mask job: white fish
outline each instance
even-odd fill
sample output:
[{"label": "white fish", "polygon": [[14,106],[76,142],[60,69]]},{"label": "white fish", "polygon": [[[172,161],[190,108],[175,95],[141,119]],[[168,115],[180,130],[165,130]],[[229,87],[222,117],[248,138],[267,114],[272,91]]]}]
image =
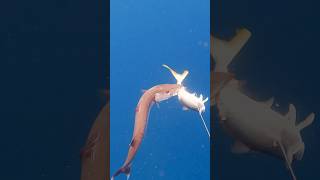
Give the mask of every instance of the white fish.
[{"label": "white fish", "polygon": [[[184,110],[192,109],[193,110],[198,111],[204,126],[209,137],[210,139],[210,133],[202,116],[202,114],[205,110],[205,106],[204,103],[208,101],[208,97],[204,99],[202,93],[198,98],[195,93],[189,93],[183,85],[178,91],[178,98],[183,107]],[[189,73],[186,69],[183,73],[184,74],[180,74],[176,72],[168,66],[167,65],[164,65],[162,66],[166,68],[170,71],[177,81],[177,84],[181,86],[182,82],[188,74]]]},{"label": "white fish", "polygon": [[277,112],[271,109],[273,102],[273,98],[265,102],[258,102],[250,98],[241,92],[237,86],[237,82],[233,81],[222,89],[217,104],[222,125],[225,129],[236,141],[233,147],[232,151],[236,153],[245,153],[251,151],[251,150],[258,151],[279,157],[285,160],[285,161],[293,179],[295,180],[296,178],[292,169],[291,164],[294,159],[301,160],[304,154],[305,146],[300,134],[300,131],[311,124],[314,120],[315,114],[311,113],[305,120],[297,124],[296,123],[296,110],[294,105],[290,104],[288,113],[284,116]]},{"label": "white fish", "polygon": [[202,116],[202,114],[205,110],[205,106],[204,103],[208,101],[208,97],[204,99],[202,93],[198,98],[195,93],[192,94],[187,91],[186,91],[185,87],[183,87],[179,89],[178,94],[178,98],[185,110],[191,109],[197,111],[198,111],[209,138],[210,138],[210,133]]},{"label": "white fish", "polygon": [[183,87],[179,89],[178,94],[178,98],[179,100],[184,106],[185,107],[199,112],[200,114],[205,111],[205,107],[204,103],[209,100],[207,99],[209,98],[203,99],[203,95],[201,93],[199,97],[197,97],[195,93],[190,93],[185,89],[187,88]]}]

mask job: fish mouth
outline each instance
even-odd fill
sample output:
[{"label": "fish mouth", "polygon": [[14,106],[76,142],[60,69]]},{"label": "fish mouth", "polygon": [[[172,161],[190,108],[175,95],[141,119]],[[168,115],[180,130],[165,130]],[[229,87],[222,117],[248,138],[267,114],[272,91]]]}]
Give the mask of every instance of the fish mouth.
[{"label": "fish mouth", "polygon": [[293,160],[302,160],[302,159],[304,155],[305,148],[305,144],[302,142],[300,142],[291,147],[292,152]]},{"label": "fish mouth", "polygon": [[201,113],[205,111],[205,107],[202,103],[201,106],[200,104],[198,109],[199,113]]}]

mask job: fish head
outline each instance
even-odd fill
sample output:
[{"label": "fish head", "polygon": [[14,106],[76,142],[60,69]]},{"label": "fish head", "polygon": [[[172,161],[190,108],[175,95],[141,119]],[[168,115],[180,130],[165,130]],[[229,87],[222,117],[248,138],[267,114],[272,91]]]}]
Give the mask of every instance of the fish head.
[{"label": "fish head", "polygon": [[205,111],[205,102],[209,101],[208,100],[208,97],[204,99],[203,100],[203,96],[201,93],[198,99],[199,101],[198,105],[200,114],[201,113]]},{"label": "fish head", "polygon": [[205,111],[205,106],[203,102],[201,105],[200,103],[198,109],[199,113],[201,113]]},{"label": "fish head", "polygon": [[305,145],[301,136],[300,132],[296,132],[298,133],[298,141],[294,147],[295,147],[293,153],[293,155],[294,159],[301,160],[302,160],[302,159],[304,155],[305,149]]},{"label": "fish head", "polygon": [[203,100],[203,98],[202,93],[199,98],[198,106],[198,110],[200,114],[201,113],[205,111],[205,102],[209,101],[208,100],[208,98],[207,98]]},{"label": "fish head", "polygon": [[303,141],[300,133],[301,130],[307,127],[313,123],[315,117],[315,113],[310,113],[306,118],[297,125],[295,126],[297,135],[298,135],[298,142],[295,146],[294,151],[294,159],[301,160],[303,157],[305,149],[305,145]]},{"label": "fish head", "polygon": [[290,135],[290,137],[286,137],[283,139],[286,147],[287,155],[289,157],[293,157],[290,159],[295,160],[302,160],[304,153],[305,149],[305,145],[303,141],[299,132],[295,132]]}]

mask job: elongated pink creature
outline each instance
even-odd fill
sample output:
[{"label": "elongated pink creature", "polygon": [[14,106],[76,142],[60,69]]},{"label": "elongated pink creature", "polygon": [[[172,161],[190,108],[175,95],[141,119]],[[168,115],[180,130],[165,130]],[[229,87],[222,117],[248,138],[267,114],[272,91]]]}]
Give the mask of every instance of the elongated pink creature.
[{"label": "elongated pink creature", "polygon": [[146,126],[148,119],[149,111],[152,106],[154,102],[159,102],[168,99],[173,96],[177,95],[177,93],[182,86],[178,84],[161,84],[156,86],[155,86],[144,92],[144,93],[140,99],[136,107],[135,114],[135,121],[134,130],[131,142],[129,146],[127,157],[123,165],[114,174],[111,178],[111,180],[112,180],[117,176],[122,173],[124,173],[127,177],[128,180],[130,176],[131,166],[131,164],[143,139]]}]

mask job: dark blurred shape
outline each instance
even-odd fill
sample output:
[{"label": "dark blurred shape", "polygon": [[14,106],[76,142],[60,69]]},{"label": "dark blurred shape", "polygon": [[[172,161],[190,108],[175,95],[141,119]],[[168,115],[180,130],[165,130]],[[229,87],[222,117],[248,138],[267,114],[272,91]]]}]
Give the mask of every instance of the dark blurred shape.
[{"label": "dark blurred shape", "polygon": [[80,154],[81,158],[82,165],[81,172],[81,180],[107,180],[110,176],[109,169],[109,163],[110,159],[109,155],[110,147],[109,149],[110,144],[109,131],[110,110],[109,101],[109,91],[107,91],[107,103],[102,109],[96,119],[91,129],[89,134],[85,145],[82,149]]}]

